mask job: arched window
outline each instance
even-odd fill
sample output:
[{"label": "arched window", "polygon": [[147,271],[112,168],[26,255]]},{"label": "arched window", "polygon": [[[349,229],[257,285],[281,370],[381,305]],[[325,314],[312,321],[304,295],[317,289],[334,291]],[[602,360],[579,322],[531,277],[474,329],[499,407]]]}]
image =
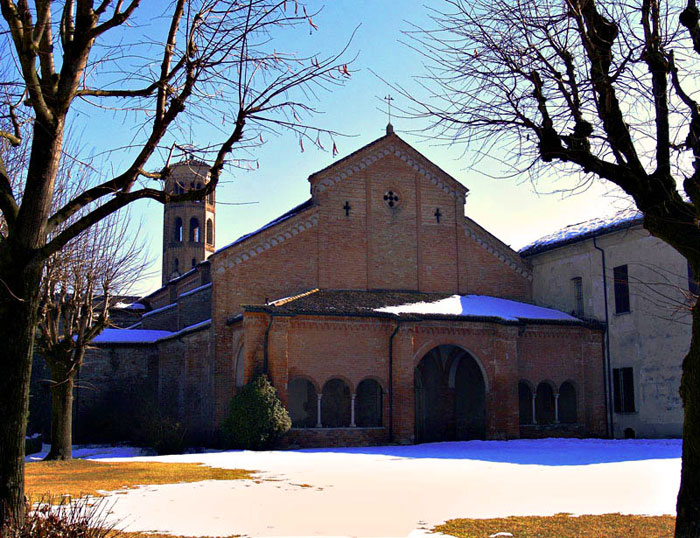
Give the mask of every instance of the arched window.
[{"label": "arched window", "polygon": [[201,241],[200,228],[200,224],[198,219],[193,216],[190,220],[190,229],[189,240],[192,242],[197,242],[197,243]]},{"label": "arched window", "polygon": [[299,428],[312,428],[316,426],[318,422],[317,415],[317,394],[313,384],[309,380],[301,378],[295,378],[288,383],[289,408],[289,414],[292,421],[292,427]]},{"label": "arched window", "polygon": [[174,271],[177,272],[179,271],[179,259],[177,258],[175,258],[174,263]]},{"label": "arched window", "polygon": [[214,241],[213,240],[213,224],[212,219],[207,219],[206,224],[206,241],[208,245],[213,245]]},{"label": "arched window", "polygon": [[176,194],[182,194],[184,193],[184,189],[182,185],[178,182],[175,183],[174,192]]},{"label": "arched window", "polygon": [[551,386],[547,383],[543,382],[538,385],[536,393],[536,420],[538,424],[550,424],[554,422],[555,418],[555,404],[554,393]]},{"label": "arched window", "polygon": [[197,262],[196,263],[196,258],[192,258],[191,263],[191,267],[194,267],[195,266]]},{"label": "arched window", "polygon": [[527,383],[521,381],[518,383],[519,405],[519,422],[521,425],[526,424],[533,424],[532,407],[532,391],[530,387]]},{"label": "arched window", "polygon": [[351,401],[350,390],[346,383],[340,379],[336,378],[328,381],[324,386],[322,390],[321,413],[321,422],[324,427],[349,427],[351,415]]},{"label": "arched window", "polygon": [[380,385],[377,381],[370,379],[362,381],[357,388],[355,403],[355,422],[358,427],[378,427],[382,425],[382,389]]},{"label": "arched window", "polygon": [[178,217],[175,219],[174,228],[174,241],[177,242],[182,242],[183,240],[183,223],[182,218]]},{"label": "arched window", "polygon": [[577,415],[576,392],[574,386],[569,382],[565,382],[560,386],[558,401],[559,410],[558,414],[560,423],[577,423]]}]

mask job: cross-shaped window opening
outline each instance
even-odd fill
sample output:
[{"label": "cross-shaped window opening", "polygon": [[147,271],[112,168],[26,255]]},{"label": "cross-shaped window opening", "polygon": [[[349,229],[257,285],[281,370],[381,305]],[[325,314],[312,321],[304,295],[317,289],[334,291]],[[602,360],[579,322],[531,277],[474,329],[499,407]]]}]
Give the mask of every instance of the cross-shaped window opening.
[{"label": "cross-shaped window opening", "polygon": [[383,198],[387,205],[392,208],[399,202],[399,198],[397,194],[390,190],[385,194]]}]

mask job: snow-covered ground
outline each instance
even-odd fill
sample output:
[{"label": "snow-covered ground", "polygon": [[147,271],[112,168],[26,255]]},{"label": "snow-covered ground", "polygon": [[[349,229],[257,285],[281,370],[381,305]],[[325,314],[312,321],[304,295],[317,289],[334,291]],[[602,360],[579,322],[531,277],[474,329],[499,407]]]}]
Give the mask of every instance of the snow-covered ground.
[{"label": "snow-covered ground", "polygon": [[[111,496],[113,515],[126,530],[156,530],[180,535],[313,536],[401,536],[425,534],[425,529],[455,517],[496,517],[512,515],[549,515],[560,512],[593,514],[615,512],[650,515],[675,513],[675,498],[679,484],[681,442],[677,440],[546,440],[536,440],[441,443],[399,447],[382,447],[259,452],[231,451],[156,457],[133,456],[139,453],[117,449],[115,460],[199,462],[216,467],[258,470],[260,480],[217,481],[144,487]],[[92,448],[87,457],[106,458],[108,450]]]}]

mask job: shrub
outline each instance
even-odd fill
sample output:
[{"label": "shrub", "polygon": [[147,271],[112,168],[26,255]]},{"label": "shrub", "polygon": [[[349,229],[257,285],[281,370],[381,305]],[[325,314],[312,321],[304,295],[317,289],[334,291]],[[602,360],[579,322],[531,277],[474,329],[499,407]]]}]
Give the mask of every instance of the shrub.
[{"label": "shrub", "polygon": [[52,499],[44,499],[35,505],[27,504],[24,522],[18,522],[11,519],[0,531],[1,538],[117,538],[120,533],[114,529],[114,525],[106,520],[109,510],[102,500],[85,498],[73,501],[66,497],[57,505],[52,505]]},{"label": "shrub", "polygon": [[228,447],[258,450],[270,448],[291,428],[291,420],[286,410],[283,406],[274,388],[265,375],[258,375],[242,388],[240,392],[233,397],[230,403],[228,415],[223,425],[224,440]]},{"label": "shrub", "polygon": [[144,444],[149,447],[154,449],[158,455],[179,454],[183,452],[185,448],[185,440],[186,430],[183,424],[174,420],[170,417],[157,415],[148,427]]}]

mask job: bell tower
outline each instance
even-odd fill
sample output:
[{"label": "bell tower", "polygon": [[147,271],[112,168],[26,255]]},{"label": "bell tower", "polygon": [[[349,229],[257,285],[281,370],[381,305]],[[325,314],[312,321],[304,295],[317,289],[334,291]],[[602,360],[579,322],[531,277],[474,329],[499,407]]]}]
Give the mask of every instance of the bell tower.
[{"label": "bell tower", "polygon": [[[211,193],[203,200],[164,204],[163,233],[162,282],[163,286],[169,281],[187,272],[198,263],[209,257],[215,251],[215,194]],[[164,187],[167,193],[181,194],[187,191],[201,189],[209,180],[209,165],[191,158],[173,165]]]}]

